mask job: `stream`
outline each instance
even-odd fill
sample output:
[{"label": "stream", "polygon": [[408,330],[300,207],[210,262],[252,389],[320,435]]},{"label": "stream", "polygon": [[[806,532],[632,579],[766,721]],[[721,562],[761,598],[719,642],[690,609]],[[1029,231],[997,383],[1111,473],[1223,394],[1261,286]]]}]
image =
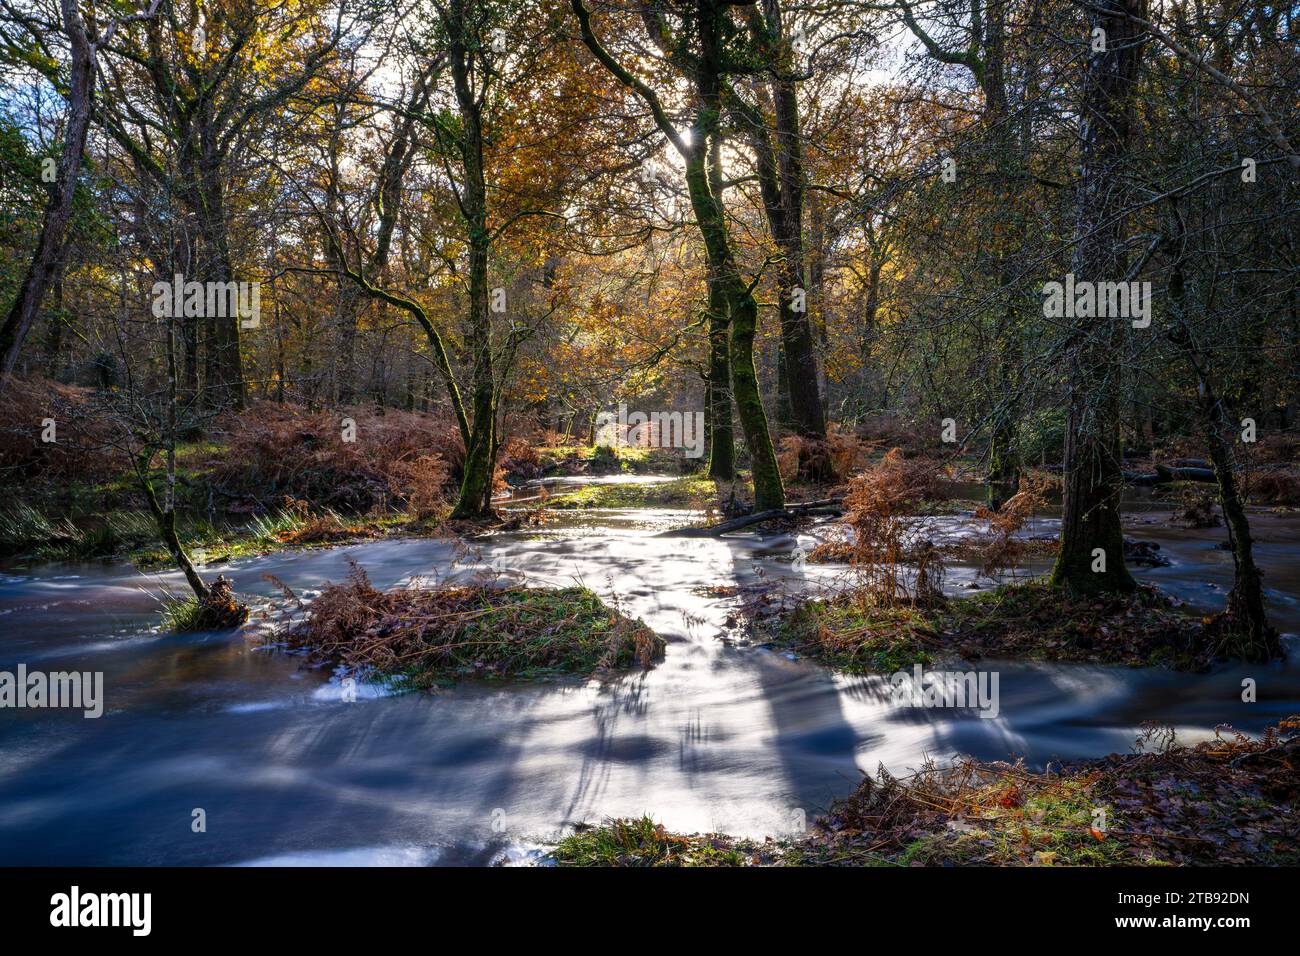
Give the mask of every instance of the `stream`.
[{"label": "stream", "polygon": [[[469,683],[435,693],[390,694],[367,684],[348,701],[337,676],[242,634],[175,635],[159,632],[158,593],[184,591],[180,574],[144,574],[119,563],[47,565],[0,570],[0,669],[103,671],[106,704],[101,719],[84,719],[80,710],[0,710],[0,865],[202,864],[395,865],[526,863],[575,823],[648,813],[674,831],[791,836],[881,763],[895,773],[963,751],[988,760],[1022,754],[1031,765],[1129,750],[1143,721],[1168,722],[1185,742],[1204,738],[1223,722],[1250,733],[1300,710],[1300,567],[1295,552],[1300,513],[1252,516],[1271,617],[1292,653],[1285,663],[1225,666],[1205,675],[1086,665],[979,663],[1000,673],[1000,714],[987,720],[972,711],[894,707],[881,678],[840,676],[783,652],[720,639],[739,599],[713,596],[705,589],[781,579],[795,591],[843,569],[790,563],[792,550],[815,543],[809,534],[700,540],[655,536],[691,519],[686,511],[605,511],[563,517],[553,525],[480,539],[468,559],[444,539],[394,539],[238,560],[216,568],[268,608],[286,603],[269,572],[305,598],[346,575],[351,557],[379,588],[485,570],[540,585],[584,584],[667,638],[666,656],[654,669],[602,680],[557,680],[536,684]],[[1156,504],[1139,502],[1126,513],[1126,534],[1159,544],[1173,565],[1134,572],[1207,613],[1221,608],[1233,573],[1223,529],[1182,530]],[[974,569],[950,564],[944,589],[969,594]],[[1241,702],[1242,678],[1258,681],[1259,701]],[[1041,517],[1031,532],[1054,533],[1056,522]],[[206,832],[192,829],[195,809],[204,810]]]}]

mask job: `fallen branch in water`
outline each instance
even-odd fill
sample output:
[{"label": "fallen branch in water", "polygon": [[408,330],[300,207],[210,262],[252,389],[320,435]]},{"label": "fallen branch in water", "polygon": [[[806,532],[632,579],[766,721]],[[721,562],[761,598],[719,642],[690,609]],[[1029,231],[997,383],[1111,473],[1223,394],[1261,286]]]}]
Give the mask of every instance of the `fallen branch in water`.
[{"label": "fallen branch in water", "polygon": [[1196,467],[1170,467],[1162,464],[1158,464],[1154,467],[1159,478],[1157,483],[1162,483],[1174,481],[1215,482],[1215,477],[1212,469]]},{"label": "fallen branch in water", "polygon": [[[1193,465],[1174,465],[1156,464],[1153,472],[1138,472],[1126,470],[1122,473],[1125,483],[1142,486],[1153,486],[1178,481],[1212,483],[1216,481],[1212,468]],[[1192,459],[1181,459],[1178,461],[1196,461]]]}]

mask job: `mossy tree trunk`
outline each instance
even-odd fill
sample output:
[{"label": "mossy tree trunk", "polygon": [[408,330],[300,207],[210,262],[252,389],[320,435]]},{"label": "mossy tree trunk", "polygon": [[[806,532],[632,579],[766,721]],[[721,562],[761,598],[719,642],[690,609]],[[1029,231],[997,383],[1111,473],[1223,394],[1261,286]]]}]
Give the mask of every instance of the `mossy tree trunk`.
[{"label": "mossy tree trunk", "polygon": [[[698,0],[692,10],[697,42],[687,74],[693,83],[696,102],[694,121],[689,142],[678,132],[655,91],[620,64],[597,39],[591,25],[589,12],[580,0],[570,0],[586,46],[612,75],[636,93],[649,108],[659,128],[685,162],[687,188],[697,227],[700,231],[713,281],[726,304],[730,320],[729,354],[733,397],[750,456],[755,492],[755,511],[784,508],[784,493],[754,364],[753,351],[758,319],[758,305],[751,286],[741,276],[732,247],[721,198],[710,185],[709,144],[721,134],[722,50],[720,33],[725,7],[719,0]],[[662,40],[668,27],[660,23]]]},{"label": "mossy tree trunk", "polygon": [[716,480],[730,481],[735,479],[735,450],[728,337],[729,321],[727,305],[723,291],[711,269],[708,284],[708,320],[710,351],[708,379],[709,458],[708,475]]},{"label": "mossy tree trunk", "polygon": [[729,296],[732,314],[730,351],[733,393],[750,456],[755,494],[754,508],[756,512],[785,507],[784,491],[763,405],[753,359],[753,345],[757,327],[757,302],[736,273],[731,281],[732,291]]},{"label": "mossy tree trunk", "polygon": [[[472,421],[459,497],[451,516],[460,519],[478,518],[491,514],[491,496],[496,453],[495,419],[496,409],[491,313],[489,307],[488,270],[491,238],[487,226],[487,198],[483,150],[482,107],[484,100],[474,85],[475,53],[471,45],[482,51],[484,38],[473,33],[469,0],[451,0],[442,15],[449,35],[448,57],[461,123],[458,140],[463,175],[458,204],[467,227],[469,248],[467,345],[473,360],[471,391]],[[477,63],[479,82],[488,83],[486,65]]]},{"label": "mossy tree trunk", "polygon": [[183,573],[191,589],[199,600],[208,598],[209,588],[198,573],[187,552],[179,538],[176,526],[175,510],[173,506],[164,507],[159,500],[148,475],[149,461],[145,460],[142,467],[137,468],[137,474],[164,544],[177,566]]},{"label": "mossy tree trunk", "polygon": [[[199,181],[196,185],[198,226],[203,239],[203,256],[200,280],[224,285],[234,280],[233,261],[229,246],[229,228],[225,202],[226,157],[216,148],[218,136],[208,115],[212,107],[209,103],[199,111],[204,120],[200,125],[201,156],[198,166]],[[246,396],[242,368],[240,318],[238,314],[208,315],[205,319],[205,360],[204,403],[208,408],[242,410]]]},{"label": "mossy tree trunk", "polygon": [[179,538],[176,525],[175,506],[176,466],[175,448],[177,431],[178,389],[177,359],[175,345],[175,325],[178,320],[173,316],[165,319],[165,354],[167,365],[167,396],[165,445],[167,482],[164,500],[160,502],[149,473],[155,453],[153,449],[142,450],[133,460],[137,479],[144,493],[162,540],[199,602],[208,599],[209,588],[197,571]]},{"label": "mossy tree trunk", "polygon": [[[696,151],[687,158],[686,178],[694,214],[703,238],[710,267],[730,316],[729,360],[731,367],[732,393],[750,456],[755,493],[755,511],[784,507],[784,493],[753,359],[754,338],[757,330],[758,306],[751,289],[740,276],[729,240],[722,207],[710,190],[703,151]],[[696,136],[708,135],[718,118],[715,111],[700,109],[696,125]]]},{"label": "mossy tree trunk", "polygon": [[[711,478],[721,481],[733,481],[736,476],[735,443],[730,375],[729,335],[730,319],[728,304],[716,271],[710,268],[708,272],[707,304],[710,353],[708,374],[707,415],[709,426],[708,473]],[[715,196],[721,198],[723,194],[721,136],[714,136],[709,144],[710,158],[710,188]]]},{"label": "mossy tree trunk", "polygon": [[1168,284],[1171,315],[1175,323],[1169,339],[1181,350],[1195,377],[1197,385],[1197,408],[1218,490],[1234,565],[1234,582],[1227,601],[1227,625],[1245,642],[1223,650],[1234,652],[1249,660],[1266,661],[1281,655],[1282,649],[1277,632],[1268,626],[1264,603],[1261,572],[1255,562],[1252,537],[1244,502],[1237,481],[1232,441],[1228,436],[1234,429],[1213,381],[1209,348],[1198,342],[1188,321],[1187,280],[1184,270],[1183,255],[1186,232],[1175,199],[1170,199],[1172,230],[1177,242]]},{"label": "mossy tree trunk", "polygon": [[[1125,565],[1120,517],[1121,474],[1119,428],[1120,386],[1127,316],[1078,317],[1067,349],[1069,382],[1061,543],[1051,581],[1076,593],[1131,592],[1137,585]],[[1072,268],[1076,282],[1096,283],[1123,280],[1122,229],[1125,198],[1124,177],[1133,120],[1133,103],[1141,46],[1141,32],[1128,17],[1142,14],[1142,0],[1104,0],[1089,12],[1090,27],[1104,31],[1104,49],[1092,49],[1086,66],[1080,115],[1081,175],[1077,191]]]},{"label": "mossy tree trunk", "polygon": [[1227,613],[1230,623],[1241,630],[1246,645],[1240,649],[1243,657],[1250,660],[1265,661],[1281,655],[1282,651],[1277,632],[1268,626],[1262,591],[1262,575],[1254,559],[1252,537],[1244,504],[1237,485],[1231,446],[1223,433],[1226,422],[1221,404],[1207,378],[1200,378],[1199,405],[1207,439],[1208,451],[1218,487],[1234,564],[1234,582],[1228,598]]},{"label": "mossy tree trunk", "polygon": [[[740,276],[720,197],[710,188],[705,149],[693,148],[685,155],[687,184],[694,216],[701,233],[710,265],[717,276],[729,310],[731,329],[729,355],[731,366],[732,392],[750,456],[755,494],[754,511],[784,508],[784,492],[755,368],[753,350],[758,320],[758,304],[749,285]],[[699,0],[697,7],[701,53],[696,77],[699,105],[696,111],[692,143],[707,143],[720,135],[722,62],[720,32],[723,7],[715,0]]]},{"label": "mossy tree trunk", "polygon": [[770,69],[766,95],[770,100],[770,121],[765,108],[748,103],[732,90],[725,101],[746,131],[757,161],[756,167],[768,229],[782,254],[779,268],[778,297],[781,336],[778,359],[778,422],[809,441],[800,457],[800,475],[815,480],[833,479],[830,456],[817,444],[826,442],[825,408],[809,310],[810,295],[803,230],[805,178],[795,62],[792,43],[785,33],[779,0],[763,0],[761,6],[749,9],[751,31],[759,38]]}]

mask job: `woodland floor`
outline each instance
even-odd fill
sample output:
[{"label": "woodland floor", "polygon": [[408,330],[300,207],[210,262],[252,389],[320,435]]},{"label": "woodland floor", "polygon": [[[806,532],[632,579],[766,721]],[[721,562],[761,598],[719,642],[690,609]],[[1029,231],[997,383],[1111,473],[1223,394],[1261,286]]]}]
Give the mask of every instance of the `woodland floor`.
[{"label": "woodland floor", "polygon": [[1138,739],[1134,753],[1072,763],[1036,773],[1019,764],[977,762],[967,757],[942,767],[930,765],[905,778],[866,777],[851,796],[835,802],[802,839],[737,840],[722,834],[673,834],[648,817],[610,821],[578,830],[551,849],[550,860],[561,866],[1140,866],[1295,865],[1300,862],[1300,721],[1292,717],[1255,740],[1229,732],[1190,748],[1175,744],[1168,733],[1151,732]]}]

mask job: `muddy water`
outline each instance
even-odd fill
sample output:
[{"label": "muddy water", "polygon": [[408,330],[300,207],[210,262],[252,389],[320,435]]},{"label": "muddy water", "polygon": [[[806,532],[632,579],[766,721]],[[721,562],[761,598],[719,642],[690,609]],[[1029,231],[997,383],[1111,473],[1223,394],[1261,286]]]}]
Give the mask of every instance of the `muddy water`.
[{"label": "muddy water", "polygon": [[[588,524],[492,538],[460,566],[447,542],[407,539],[241,561],[226,569],[242,592],[276,598],[268,572],[305,595],[345,575],[349,556],[362,564],[378,587],[486,568],[541,584],[583,583],[640,617],[670,640],[665,659],[655,670],[608,681],[560,681],[530,686],[468,685],[430,695],[387,696],[366,687],[355,702],[344,701],[336,678],[240,636],[158,634],[154,592],[183,582],[110,565],[62,565],[7,572],[0,580],[0,668],[104,671],[107,709],[98,721],[68,711],[0,710],[0,863],[93,864],[369,863],[392,864],[487,863],[499,858],[528,859],[537,845],[575,822],[649,812],[676,830],[722,830],[745,835],[790,834],[881,762],[896,771],[962,750],[993,759],[1021,753],[1034,763],[1128,749],[1142,721],[1164,720],[1191,739],[1226,721],[1248,731],[1300,709],[1300,666],[1229,667],[1204,675],[1090,666],[994,665],[1000,674],[1000,714],[989,720],[969,711],[894,708],[879,679],[841,677],[783,654],[719,640],[735,598],[710,597],[701,587],[784,579],[795,590],[835,571],[813,565],[796,571],[789,554],[811,538],[664,539],[654,534],[690,516],[668,512],[604,512]],[[1230,555],[1214,549],[1223,532],[1172,530],[1159,513],[1137,513],[1129,533],[1161,543],[1173,566],[1136,572],[1208,611],[1220,605],[1231,578]],[[1300,631],[1300,573],[1293,548],[1300,517],[1266,515],[1256,521],[1273,614],[1281,628]],[[1260,702],[1244,705],[1238,696],[1244,675],[1259,681]],[[974,572],[950,567],[948,590],[966,591]],[[193,810],[206,813],[206,833],[192,832]],[[1055,530],[1046,518],[1033,531]]]}]

